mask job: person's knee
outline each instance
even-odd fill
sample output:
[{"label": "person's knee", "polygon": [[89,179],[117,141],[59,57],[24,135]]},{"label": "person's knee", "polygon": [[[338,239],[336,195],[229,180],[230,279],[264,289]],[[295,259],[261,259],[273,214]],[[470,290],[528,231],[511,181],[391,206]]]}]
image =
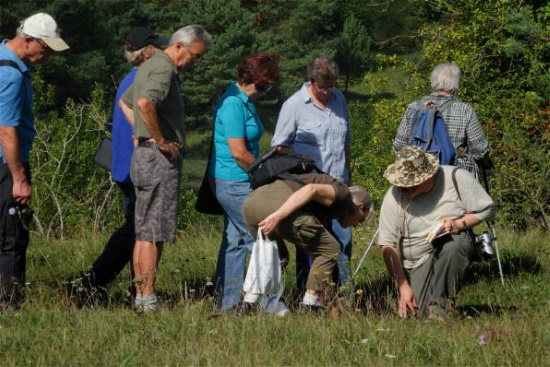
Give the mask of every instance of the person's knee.
[{"label": "person's knee", "polygon": [[452,236],[451,240],[450,240],[442,245],[438,257],[446,257],[444,256],[453,257],[457,257],[469,258],[471,254],[473,249],[473,245],[470,236],[464,233],[460,233],[462,234]]}]

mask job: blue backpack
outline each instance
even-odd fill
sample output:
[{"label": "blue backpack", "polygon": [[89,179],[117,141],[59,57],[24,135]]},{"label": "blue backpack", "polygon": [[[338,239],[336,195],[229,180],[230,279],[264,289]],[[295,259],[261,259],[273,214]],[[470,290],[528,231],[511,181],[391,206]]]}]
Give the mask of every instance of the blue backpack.
[{"label": "blue backpack", "polygon": [[423,108],[416,110],[412,117],[411,132],[409,144],[417,146],[439,158],[440,165],[456,165],[456,152],[449,135],[441,113],[450,105],[447,100],[440,106],[431,102],[423,106]]}]

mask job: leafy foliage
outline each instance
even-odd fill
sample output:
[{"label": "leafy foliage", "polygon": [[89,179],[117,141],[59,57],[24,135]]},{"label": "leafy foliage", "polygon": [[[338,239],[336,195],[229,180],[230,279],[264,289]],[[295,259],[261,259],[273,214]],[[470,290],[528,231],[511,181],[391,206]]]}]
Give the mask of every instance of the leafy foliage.
[{"label": "leafy foliage", "polygon": [[[548,16],[548,5],[539,8],[523,5],[521,1],[502,0],[489,2],[452,1],[431,1],[442,14],[440,23],[428,24],[421,28],[422,50],[419,59],[405,64],[409,77],[399,99],[390,103],[390,109],[384,102],[374,103],[375,119],[370,128],[374,129],[376,138],[385,134],[377,129],[376,113],[385,121],[393,121],[393,126],[385,126],[394,132],[399,120],[393,111],[404,111],[404,103],[428,92],[426,80],[433,67],[442,62],[452,61],[460,67],[463,75],[459,98],[472,103],[476,109],[490,140],[495,167],[490,174],[491,194],[498,204],[498,220],[523,228],[534,225],[550,228],[549,139],[548,106],[550,83],[547,65],[550,49],[544,21]],[[387,151],[391,149],[391,139],[383,141]],[[363,155],[372,150],[370,144]]]}]

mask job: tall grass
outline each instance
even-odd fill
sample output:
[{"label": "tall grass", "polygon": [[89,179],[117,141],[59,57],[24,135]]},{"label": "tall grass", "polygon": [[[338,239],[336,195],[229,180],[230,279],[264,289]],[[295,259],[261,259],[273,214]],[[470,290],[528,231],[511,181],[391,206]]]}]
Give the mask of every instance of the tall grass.
[{"label": "tall grass", "polygon": [[[231,314],[217,315],[205,288],[215,269],[221,223],[216,221],[187,227],[175,245],[167,247],[160,265],[158,287],[165,307],[155,315],[136,315],[127,304],[126,290],[130,284],[129,272],[125,270],[109,289],[110,301],[107,305],[77,308],[65,291],[66,279],[89,267],[107,239],[108,233],[95,237],[83,232],[81,239],[47,241],[34,235],[29,251],[27,299],[20,311],[0,316],[0,365],[5,366],[37,365],[86,366],[139,366],[182,365],[231,366],[396,365],[424,366],[429,365],[479,365],[548,366],[550,334],[548,323],[550,312],[550,292],[548,271],[550,266],[550,243],[546,234],[536,231],[521,233],[502,231],[499,242],[505,275],[505,286],[501,285],[495,262],[474,264],[458,301],[459,316],[448,323],[430,322],[420,319],[401,320],[395,314],[395,291],[388,278],[378,249],[371,249],[356,278],[358,287],[357,304],[342,303],[343,311],[339,318],[329,314],[313,317],[294,312],[285,319],[259,314],[244,318]],[[355,233],[355,268],[372,235],[372,230],[358,229]],[[287,272],[287,300],[292,308],[295,288],[291,263]]]}]

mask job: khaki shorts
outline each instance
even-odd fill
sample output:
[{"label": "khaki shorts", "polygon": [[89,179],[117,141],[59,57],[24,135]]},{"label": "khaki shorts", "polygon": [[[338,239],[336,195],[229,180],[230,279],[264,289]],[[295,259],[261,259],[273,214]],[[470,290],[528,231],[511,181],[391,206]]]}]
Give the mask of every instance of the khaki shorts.
[{"label": "khaki shorts", "polygon": [[152,142],[151,144],[141,145],[136,148],[132,157],[130,175],[136,191],[135,222],[136,239],[142,241],[175,243],[177,226],[178,204],[180,191],[181,171],[181,158],[176,161],[169,161]]}]

